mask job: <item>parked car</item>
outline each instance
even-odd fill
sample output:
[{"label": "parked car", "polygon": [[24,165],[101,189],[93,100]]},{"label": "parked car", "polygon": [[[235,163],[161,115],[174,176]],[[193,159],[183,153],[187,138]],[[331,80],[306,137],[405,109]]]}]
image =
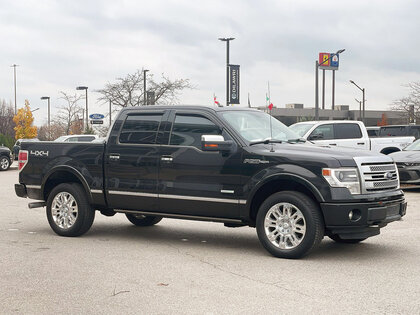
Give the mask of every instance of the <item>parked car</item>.
[{"label": "parked car", "polygon": [[420,139],[419,139],[401,151],[390,154],[390,155],[396,163],[398,168],[400,182],[406,184],[420,184]]},{"label": "parked car", "polygon": [[56,142],[91,142],[94,140],[100,138],[96,135],[85,134],[83,135],[70,135],[62,136],[54,140]]},{"label": "parked car", "polygon": [[357,243],[380,233],[381,228],[405,215],[406,207],[404,193],[400,190],[396,166],[390,157],[362,150],[325,148],[301,140],[297,134],[264,112],[247,108],[186,106],[144,106],[124,108],[118,115],[105,143],[61,143],[55,142],[23,143],[19,156],[19,183],[15,185],[16,195],[37,200],[28,205],[33,208],[45,206],[49,225],[60,236],[78,236],[87,232],[93,223],[96,209],[108,217],[123,212],[129,221],[137,226],[150,226],[158,223],[163,217],[220,222],[229,227],[251,226],[256,228],[260,243],[274,256],[286,258],[300,258],[315,248],[325,235],[340,243]]},{"label": "parked car", "polygon": [[21,147],[21,143],[24,141],[31,142],[36,141],[40,141],[40,140],[36,138],[31,138],[33,139],[18,139],[12,149],[13,151],[13,158],[14,160],[18,160],[18,157],[19,151]]},{"label": "parked car", "polygon": [[368,135],[370,138],[375,137],[379,137],[379,133],[380,127],[378,126],[367,126],[366,128]]},{"label": "parked car", "polygon": [[354,121],[345,120],[341,121],[316,121],[296,123],[290,126],[290,128],[302,137],[319,145],[335,146],[340,147],[349,147],[357,149],[368,150],[374,152],[386,154],[402,150],[404,148],[414,141],[414,137],[397,137],[375,138],[369,138],[365,125],[359,121]]},{"label": "parked car", "polygon": [[5,171],[9,169],[12,161],[12,159],[11,155],[12,155],[11,151],[8,147],[2,146],[0,146],[0,171]]},{"label": "parked car", "polygon": [[416,139],[420,138],[420,125],[391,125],[387,126],[382,126],[379,131],[379,136],[382,137],[389,136],[395,137],[408,136],[412,136]]}]

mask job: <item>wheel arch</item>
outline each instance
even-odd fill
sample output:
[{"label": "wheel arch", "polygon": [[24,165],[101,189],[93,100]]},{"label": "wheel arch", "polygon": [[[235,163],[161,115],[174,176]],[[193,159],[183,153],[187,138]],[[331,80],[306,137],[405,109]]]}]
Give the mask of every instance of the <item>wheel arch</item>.
[{"label": "wheel arch", "polygon": [[45,200],[47,200],[49,194],[56,185],[63,183],[77,183],[81,184],[85,191],[90,204],[92,202],[92,198],[89,186],[86,180],[80,172],[76,169],[70,166],[59,166],[50,170],[44,177],[41,187],[41,193]]},{"label": "wheel arch", "polygon": [[324,198],[318,189],[310,182],[304,178],[297,175],[287,174],[281,174],[279,175],[271,176],[259,185],[255,187],[248,202],[247,214],[250,221],[255,223],[257,213],[262,203],[271,195],[277,192],[290,190],[300,192],[306,195],[318,203],[325,201]]},{"label": "wheel arch", "polygon": [[387,155],[391,153],[397,152],[402,150],[398,149],[400,148],[394,147],[385,147],[387,148],[383,148],[380,152],[381,153]]}]

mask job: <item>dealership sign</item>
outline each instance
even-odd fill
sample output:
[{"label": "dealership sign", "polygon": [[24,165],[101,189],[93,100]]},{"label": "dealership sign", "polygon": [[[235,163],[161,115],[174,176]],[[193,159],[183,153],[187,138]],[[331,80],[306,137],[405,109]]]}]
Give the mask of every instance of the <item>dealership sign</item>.
[{"label": "dealership sign", "polygon": [[89,114],[89,118],[93,120],[99,120],[104,119],[105,116],[103,114],[95,113],[90,115]]},{"label": "dealership sign", "polygon": [[229,81],[229,103],[232,104],[238,104],[240,103],[239,99],[240,75],[239,69],[240,65],[229,65],[229,74],[230,72]]},{"label": "dealership sign", "polygon": [[319,53],[319,67],[320,69],[331,70],[338,70],[339,66],[339,55],[334,53]]}]

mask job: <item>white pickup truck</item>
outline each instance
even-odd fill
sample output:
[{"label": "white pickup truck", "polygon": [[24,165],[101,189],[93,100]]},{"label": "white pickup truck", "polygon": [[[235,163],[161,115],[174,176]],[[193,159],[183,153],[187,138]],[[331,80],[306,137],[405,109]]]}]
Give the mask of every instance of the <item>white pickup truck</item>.
[{"label": "white pickup truck", "polygon": [[385,137],[369,138],[365,125],[359,121],[351,121],[344,120],[340,121],[312,121],[296,123],[290,126],[291,129],[305,139],[320,145],[325,145],[341,147],[347,147],[354,148],[387,154],[401,150],[414,141],[415,137]]}]

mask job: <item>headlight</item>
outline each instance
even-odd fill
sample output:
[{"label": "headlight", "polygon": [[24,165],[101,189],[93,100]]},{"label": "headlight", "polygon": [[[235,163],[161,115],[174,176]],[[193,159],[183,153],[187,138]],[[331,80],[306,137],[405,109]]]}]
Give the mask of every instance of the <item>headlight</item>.
[{"label": "headlight", "polygon": [[406,162],[401,164],[404,164],[402,165],[409,166],[420,166],[420,163],[410,163]]},{"label": "headlight", "polygon": [[358,172],[356,168],[343,168],[335,169],[325,168],[321,170],[323,176],[327,181],[331,187],[344,187],[349,190],[351,194],[360,194],[360,182]]}]

